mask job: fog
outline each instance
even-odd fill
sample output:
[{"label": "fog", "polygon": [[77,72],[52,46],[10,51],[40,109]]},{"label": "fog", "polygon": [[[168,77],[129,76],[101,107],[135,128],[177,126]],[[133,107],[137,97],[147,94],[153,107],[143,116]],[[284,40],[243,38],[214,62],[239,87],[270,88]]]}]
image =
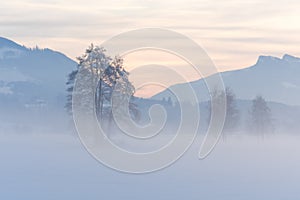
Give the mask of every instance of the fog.
[{"label": "fog", "polygon": [[77,135],[64,134],[60,134],[0,135],[0,156],[1,160],[0,173],[0,199],[85,199],[192,199],[226,199],[230,200],[253,199],[299,199],[300,160],[298,155],[300,151],[299,136],[274,135],[263,140],[256,137],[244,136],[232,136],[221,139],[209,156],[202,160],[198,160],[198,153],[203,137],[199,135],[185,155],[170,166],[157,172],[137,175],[123,173],[110,169],[94,159],[84,148]]},{"label": "fog", "polygon": [[[167,199],[249,200],[258,199],[300,199],[298,182],[299,178],[300,126],[299,65],[300,59],[289,55],[278,58],[270,56],[260,56],[256,64],[246,69],[220,73],[208,77],[210,69],[215,69],[205,53],[194,48],[191,56],[190,47],[195,47],[193,41],[180,45],[177,54],[195,61],[199,60],[195,66],[205,66],[203,78],[193,82],[181,81],[170,82],[171,73],[156,67],[157,76],[153,76],[153,70],[139,71],[140,84],[132,85],[129,74],[123,67],[123,60],[117,56],[112,60],[106,56],[104,48],[91,45],[79,60],[79,64],[60,53],[49,49],[27,48],[4,38],[0,38],[0,73],[0,161],[0,199],[27,199],[31,200],[50,199],[90,200],[97,199],[144,199],[148,200]],[[145,85],[144,83],[170,87],[150,98],[141,98],[134,95],[135,90]],[[162,33],[162,28],[155,32],[152,28],[149,33]],[[160,34],[156,38],[174,38]],[[152,45],[160,42],[145,41]],[[145,80],[147,75],[152,80]],[[180,39],[175,42],[183,44]],[[129,41],[127,35],[124,41]],[[170,44],[164,41],[164,45]]]}]

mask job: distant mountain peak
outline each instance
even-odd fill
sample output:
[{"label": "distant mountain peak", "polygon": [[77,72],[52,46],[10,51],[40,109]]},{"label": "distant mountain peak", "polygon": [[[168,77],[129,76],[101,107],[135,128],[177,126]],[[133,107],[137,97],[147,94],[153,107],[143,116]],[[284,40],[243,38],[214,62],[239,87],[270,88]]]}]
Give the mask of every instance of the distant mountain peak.
[{"label": "distant mountain peak", "polygon": [[272,56],[267,56],[263,55],[259,56],[258,60],[257,61],[256,65],[265,65],[272,66],[272,64],[275,64],[287,62],[292,63],[296,62],[300,62],[300,58],[287,54],[284,54],[282,58],[280,58]]},{"label": "distant mountain peak", "polygon": [[[300,105],[300,92],[299,94],[300,82],[299,78],[300,70],[300,58],[299,58],[286,54],[281,57],[267,56],[263,55],[259,57],[256,64],[247,68],[224,72],[221,73],[222,78],[226,87],[230,87],[239,99],[253,99],[258,94],[263,95],[266,99],[291,105]],[[206,101],[211,98],[206,83],[204,79],[200,79],[190,83],[195,90],[196,91],[202,91],[197,94],[199,101]],[[170,91],[173,89],[182,92],[183,95],[185,91],[185,85],[176,84],[165,90],[153,96],[153,99],[161,100],[170,96],[176,99]]]},{"label": "distant mountain peak", "polygon": [[300,62],[300,58],[290,55],[286,54],[282,57],[282,60],[284,60],[288,62]]},{"label": "distant mountain peak", "polygon": [[260,55],[258,59],[256,65],[261,64],[273,62],[281,62],[281,59],[277,57],[271,56]]}]

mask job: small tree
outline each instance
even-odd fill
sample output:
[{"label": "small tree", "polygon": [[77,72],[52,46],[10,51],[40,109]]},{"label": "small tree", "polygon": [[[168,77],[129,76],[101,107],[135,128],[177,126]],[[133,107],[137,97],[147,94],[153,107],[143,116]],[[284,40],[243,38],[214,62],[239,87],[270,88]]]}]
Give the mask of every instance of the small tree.
[{"label": "small tree", "polygon": [[74,84],[76,76],[76,75],[78,72],[78,70],[75,70],[73,71],[68,75],[68,79],[66,83],[67,89],[67,101],[65,107],[69,115],[70,114],[71,116],[72,112],[72,93],[74,88]]},{"label": "small tree", "polygon": [[[239,112],[237,108],[235,95],[231,89],[227,87],[225,91],[226,92],[222,91],[214,90],[211,94],[211,98],[213,102],[212,101],[209,105],[208,103],[209,115],[208,121],[209,120],[210,122],[211,114],[211,104],[214,103],[217,107],[223,105],[221,101],[223,100],[221,99],[226,99],[226,114],[223,131],[223,135],[225,133],[231,132],[235,130],[239,122]],[[215,109],[218,110],[222,110],[220,109]]]},{"label": "small tree", "polygon": [[169,95],[167,102],[168,106],[173,106],[173,102],[170,96]]},{"label": "small tree", "polygon": [[239,121],[239,112],[237,108],[236,102],[236,98],[234,93],[233,93],[232,89],[231,89],[227,87],[226,90],[226,117],[224,126],[224,130],[227,132],[229,132],[235,130],[238,125]]},{"label": "small tree", "polygon": [[266,101],[265,100],[262,96],[257,96],[252,102],[252,106],[250,112],[250,125],[249,127],[251,131],[258,134],[263,137],[264,137],[265,134],[268,133],[272,132],[274,128],[273,126],[272,119],[271,110],[268,106]]}]

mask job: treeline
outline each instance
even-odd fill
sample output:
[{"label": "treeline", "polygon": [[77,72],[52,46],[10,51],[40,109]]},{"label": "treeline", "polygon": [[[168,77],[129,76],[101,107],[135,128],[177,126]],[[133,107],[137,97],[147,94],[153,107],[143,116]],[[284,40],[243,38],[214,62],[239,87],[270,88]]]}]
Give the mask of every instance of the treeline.
[{"label": "treeline", "polygon": [[212,101],[217,107],[220,103],[221,99],[226,99],[226,114],[223,131],[223,135],[225,138],[227,134],[238,132],[241,131],[259,135],[263,137],[268,134],[273,133],[275,129],[274,123],[272,117],[272,112],[266,101],[262,95],[257,95],[251,102],[251,106],[247,112],[246,116],[242,116],[240,109],[237,105],[237,101],[236,96],[231,88],[227,87],[225,91],[213,91],[211,95],[211,101],[209,101],[207,106],[208,112],[208,117],[207,121],[210,122]]}]

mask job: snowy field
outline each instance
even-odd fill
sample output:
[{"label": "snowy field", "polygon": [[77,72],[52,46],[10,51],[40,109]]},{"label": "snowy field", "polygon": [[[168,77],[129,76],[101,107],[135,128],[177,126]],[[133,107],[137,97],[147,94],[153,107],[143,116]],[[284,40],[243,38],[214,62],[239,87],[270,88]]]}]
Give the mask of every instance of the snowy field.
[{"label": "snowy field", "polygon": [[167,199],[178,200],[186,199],[225,200],[264,200],[268,199],[277,200],[300,200],[300,137],[294,136],[273,136],[262,141],[252,137],[237,137],[220,141],[212,153],[205,160],[198,160],[197,156],[200,144],[200,138],[196,141],[188,152],[178,161],[166,169],[153,173],[136,175],[121,173],[110,169],[104,166],[90,156],[81,144],[77,136],[65,135],[0,135],[0,156],[1,160],[0,171],[0,199],[7,200],[23,199],[34,200],[46,200],[50,199],[61,200],[80,200],[85,199],[92,200],[101,199],[118,200],[123,199],[138,200],[142,199],[149,200]]}]

